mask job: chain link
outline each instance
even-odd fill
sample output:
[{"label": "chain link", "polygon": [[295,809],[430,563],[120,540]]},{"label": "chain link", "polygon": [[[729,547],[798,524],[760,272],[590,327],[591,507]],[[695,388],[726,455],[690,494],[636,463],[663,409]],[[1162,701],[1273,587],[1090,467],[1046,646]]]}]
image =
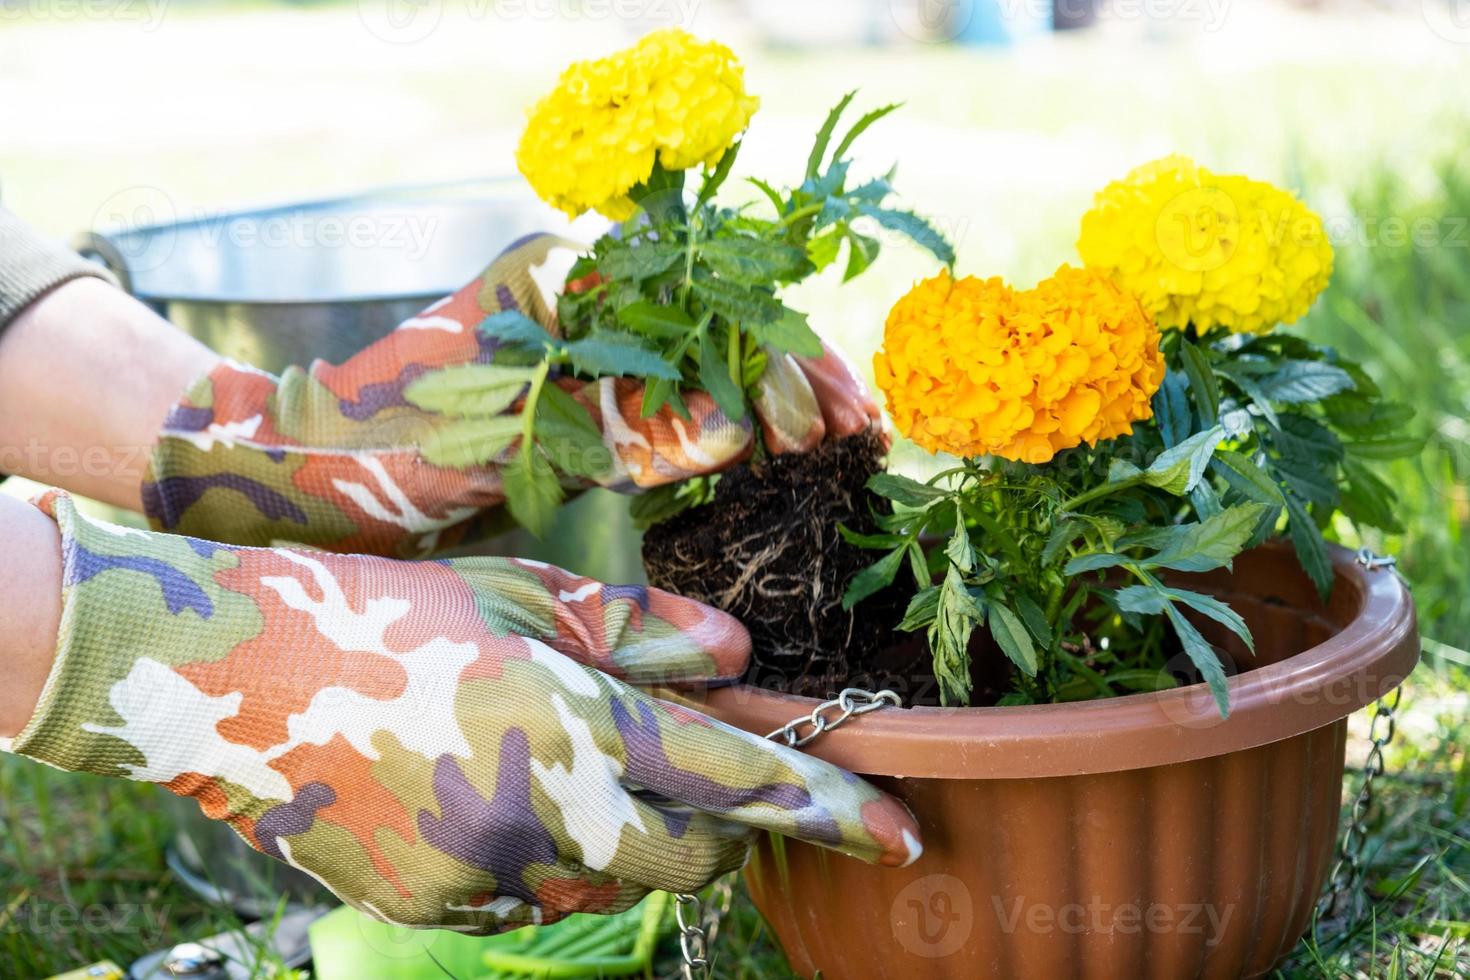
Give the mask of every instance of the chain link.
[{"label": "chain link", "polygon": [[[709,953],[718,932],[720,921],[729,910],[733,900],[733,874],[716,883],[712,896],[720,899],[706,908],[697,894],[676,894],[675,914],[682,957],[681,980],[708,980],[711,976]],[[875,693],[856,687],[842,690],[838,697],[820,704],[809,714],[796,718],[765,736],[769,740],[781,742],[792,748],[801,748],[823,733],[833,730],[853,718],[890,706],[899,707],[902,702],[899,695],[887,689]],[[803,734],[802,728],[811,729]]]},{"label": "chain link", "polygon": [[[1386,769],[1384,751],[1395,736],[1397,711],[1402,695],[1402,686],[1376,703],[1368,734],[1370,747],[1364,763],[1362,787],[1351,805],[1347,827],[1339,844],[1337,858],[1329,878],[1328,889],[1318,906],[1319,919],[1335,917],[1350,897],[1352,903],[1345,913],[1349,922],[1356,921],[1362,913],[1365,895],[1361,886],[1365,871],[1364,857],[1369,835],[1368,824],[1374,801],[1374,782]],[[1356,554],[1356,560],[1372,573],[1388,567],[1402,579],[1395,557],[1379,555],[1365,546]]]}]

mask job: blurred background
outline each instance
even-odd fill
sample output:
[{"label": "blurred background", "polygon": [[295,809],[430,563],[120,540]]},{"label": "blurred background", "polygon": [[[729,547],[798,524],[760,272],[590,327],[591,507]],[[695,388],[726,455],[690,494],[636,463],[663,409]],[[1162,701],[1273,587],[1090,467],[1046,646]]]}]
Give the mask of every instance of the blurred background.
[{"label": "blurred background", "polygon": [[[1295,330],[1364,361],[1389,395],[1416,405],[1423,455],[1391,465],[1407,533],[1367,543],[1398,557],[1420,603],[1426,663],[1411,681],[1373,828],[1369,882],[1379,911],[1371,925],[1304,941],[1291,976],[1470,976],[1470,865],[1465,756],[1470,680],[1470,141],[1470,3],[1465,0],[364,0],[0,0],[0,202],[59,240],[93,230],[121,242],[141,229],[185,223],[205,249],[274,254],[254,299],[305,300],[321,256],[376,257],[379,293],[401,272],[420,289],[448,291],[491,259],[500,226],[466,230],[441,203],[510,195],[518,222],[551,220],[514,180],[513,151],[527,107],[573,59],[606,53],[657,27],[677,26],[727,42],[746,62],[748,88],[763,98],[736,170],[780,183],[796,180],[823,112],[852,87],[862,108],[905,102],[857,145],[857,169],[880,173],[901,160],[895,184],[909,206],[929,216],[956,243],[961,274],[1002,275],[1023,286],[1074,260],[1077,225],[1095,190],[1151,158],[1179,151],[1218,171],[1247,173],[1294,189],[1324,217],[1339,259],[1333,285]],[[42,976],[108,957],[124,964],[147,951],[230,926],[236,913],[186,890],[164,860],[175,822],[152,789],[57,774],[0,759],[0,976]],[[881,231],[886,255],[858,281],[842,289],[833,270],[790,299],[867,372],[888,305],[934,262]],[[719,975],[783,976],[780,958],[738,900]],[[240,224],[241,212],[367,194],[380,203],[369,222],[346,226],[290,211]],[[144,282],[194,274],[177,237],[123,249]],[[637,575],[636,554],[606,540],[586,571]],[[153,910],[158,925],[123,921],[119,909]],[[346,283],[361,299],[373,284]],[[90,927],[76,910],[99,909]]]}]

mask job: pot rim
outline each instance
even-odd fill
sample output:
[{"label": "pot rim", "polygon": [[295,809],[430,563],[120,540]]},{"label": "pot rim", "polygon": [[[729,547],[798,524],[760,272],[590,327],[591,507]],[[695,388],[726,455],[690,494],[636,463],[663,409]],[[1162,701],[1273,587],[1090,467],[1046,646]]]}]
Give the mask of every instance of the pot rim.
[{"label": "pot rim", "polygon": [[[1358,608],[1351,621],[1326,641],[1272,664],[1239,673],[1229,679],[1231,715],[1222,720],[1204,683],[1102,700],[1024,706],[884,709],[822,736],[803,748],[810,754],[864,775],[950,779],[992,779],[1072,776],[1169,765],[1253,748],[1330,725],[1396,688],[1419,661],[1419,642],[1414,604],[1400,577],[1387,567],[1367,568],[1345,547],[1331,547],[1337,589],[1352,589]],[[736,685],[701,693],[660,691],[659,695],[761,736],[818,707],[818,699]],[[1277,541],[1262,549],[1290,550]]]}]

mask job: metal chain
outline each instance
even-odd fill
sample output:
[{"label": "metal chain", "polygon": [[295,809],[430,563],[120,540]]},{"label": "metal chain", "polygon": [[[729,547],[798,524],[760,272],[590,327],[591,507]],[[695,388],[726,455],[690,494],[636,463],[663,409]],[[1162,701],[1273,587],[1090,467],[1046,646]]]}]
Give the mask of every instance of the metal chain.
[{"label": "metal chain", "polygon": [[[1374,782],[1385,770],[1384,751],[1394,737],[1396,730],[1396,712],[1402,696],[1402,686],[1376,703],[1368,734],[1370,746],[1363,768],[1363,784],[1350,809],[1348,824],[1338,848],[1337,860],[1329,877],[1328,890],[1319,905],[1319,919],[1335,917],[1347,896],[1353,896],[1347,915],[1349,921],[1355,921],[1361,913],[1364,895],[1361,886],[1365,871],[1364,856],[1369,835],[1368,820],[1374,801]],[[1379,555],[1364,546],[1355,559],[1372,573],[1388,567],[1401,577],[1394,557]]]},{"label": "metal chain", "polygon": [[[708,980],[711,976],[709,953],[716,937],[721,919],[730,909],[733,899],[732,875],[717,883],[713,894],[721,899],[706,909],[698,895],[692,894],[676,894],[675,913],[682,957],[681,976],[684,980]],[[903,701],[896,693],[886,689],[875,693],[855,687],[842,690],[838,697],[820,704],[809,714],[796,718],[765,736],[769,740],[782,742],[790,748],[801,748],[823,733],[833,730],[853,718],[890,706],[899,707]],[[802,728],[811,729],[803,734]]]}]

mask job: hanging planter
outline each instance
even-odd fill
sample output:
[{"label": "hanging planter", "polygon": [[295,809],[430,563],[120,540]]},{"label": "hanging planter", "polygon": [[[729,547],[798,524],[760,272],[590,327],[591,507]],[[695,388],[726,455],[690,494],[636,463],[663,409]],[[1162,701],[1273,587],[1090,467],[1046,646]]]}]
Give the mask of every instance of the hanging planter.
[{"label": "hanging planter", "polygon": [[[1367,567],[1342,548],[1332,550],[1335,588],[1325,605],[1287,547],[1272,544],[1238,557],[1233,570],[1177,578],[1237,609],[1257,637],[1254,658],[1222,630],[1208,637],[1230,652],[1241,672],[1229,680],[1231,714],[1222,719],[1205,684],[1099,701],[1007,707],[886,709],[824,735],[805,750],[864,776],[905,802],[920,821],[926,851],[914,865],[900,870],[871,868],[780,837],[763,841],[744,874],[751,894],[800,976],[838,980],[894,980],[992,977],[1227,978],[1264,976],[1290,951],[1307,926],[1333,861],[1348,715],[1394,689],[1417,663],[1419,647],[1412,599],[1394,571]],[[723,721],[762,736],[816,707],[816,700],[737,685],[690,702]]]}]

